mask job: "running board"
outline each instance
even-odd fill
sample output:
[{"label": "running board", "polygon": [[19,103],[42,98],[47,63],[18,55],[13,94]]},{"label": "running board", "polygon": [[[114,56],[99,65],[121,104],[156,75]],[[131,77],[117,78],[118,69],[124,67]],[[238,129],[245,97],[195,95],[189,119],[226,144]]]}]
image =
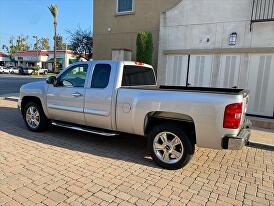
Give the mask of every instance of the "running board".
[{"label": "running board", "polygon": [[66,128],[78,131],[91,133],[94,134],[105,136],[116,136],[120,134],[117,133],[109,132],[105,131],[101,131],[89,128],[85,128],[78,126],[71,125],[66,123],[60,122],[56,122],[54,120],[51,124],[55,126]]}]

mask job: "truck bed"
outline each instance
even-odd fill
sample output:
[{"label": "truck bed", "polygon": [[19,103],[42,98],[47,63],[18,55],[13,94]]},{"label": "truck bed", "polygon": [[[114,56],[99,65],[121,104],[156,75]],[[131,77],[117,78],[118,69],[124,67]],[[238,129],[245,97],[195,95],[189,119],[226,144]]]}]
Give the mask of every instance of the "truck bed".
[{"label": "truck bed", "polygon": [[225,88],[221,88],[205,87],[195,87],[177,86],[166,86],[162,85],[160,86],[143,86],[125,87],[121,87],[123,88],[132,89],[136,89],[155,90],[176,91],[189,92],[211,93],[223,94],[232,95],[243,95],[244,97],[248,95],[249,91],[244,89]]}]

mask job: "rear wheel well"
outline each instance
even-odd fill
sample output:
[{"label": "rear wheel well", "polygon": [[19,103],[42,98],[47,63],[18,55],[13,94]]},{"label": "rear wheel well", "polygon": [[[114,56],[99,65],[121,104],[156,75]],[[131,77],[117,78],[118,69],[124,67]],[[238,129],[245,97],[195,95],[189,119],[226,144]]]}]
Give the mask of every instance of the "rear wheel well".
[{"label": "rear wheel well", "polygon": [[23,97],[21,104],[21,109],[22,107],[21,111],[23,115],[23,112],[26,105],[30,102],[33,102],[37,104],[43,108],[42,105],[41,100],[37,97],[30,96],[27,96]]},{"label": "rear wheel well", "polygon": [[191,143],[194,145],[196,144],[196,137],[195,126],[194,122],[189,120],[183,119],[171,119],[162,117],[148,116],[147,119],[144,133],[145,133],[146,136],[151,132],[154,127],[159,125],[169,123],[183,129],[184,131],[190,138]]}]

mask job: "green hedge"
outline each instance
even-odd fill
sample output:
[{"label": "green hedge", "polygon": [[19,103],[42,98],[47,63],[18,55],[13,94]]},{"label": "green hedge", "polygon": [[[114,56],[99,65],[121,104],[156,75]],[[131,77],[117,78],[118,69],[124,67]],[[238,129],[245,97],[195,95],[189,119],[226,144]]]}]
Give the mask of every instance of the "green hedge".
[{"label": "green hedge", "polygon": [[152,65],[153,46],[153,40],[152,33],[150,32],[140,32],[137,34],[136,45],[136,59],[137,61]]}]

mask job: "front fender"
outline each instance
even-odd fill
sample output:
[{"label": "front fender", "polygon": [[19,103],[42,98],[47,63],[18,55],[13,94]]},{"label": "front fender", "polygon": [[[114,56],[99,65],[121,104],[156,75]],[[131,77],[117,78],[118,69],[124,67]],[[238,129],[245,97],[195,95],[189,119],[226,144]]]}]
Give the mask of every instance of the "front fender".
[{"label": "front fender", "polygon": [[18,102],[18,107],[21,108],[22,106],[22,102],[24,98],[29,98],[34,97],[39,99],[43,108],[45,115],[48,116],[48,112],[46,104],[46,94],[48,87],[46,81],[38,81],[40,82],[35,82],[26,84],[21,87],[20,90],[20,94]]}]

